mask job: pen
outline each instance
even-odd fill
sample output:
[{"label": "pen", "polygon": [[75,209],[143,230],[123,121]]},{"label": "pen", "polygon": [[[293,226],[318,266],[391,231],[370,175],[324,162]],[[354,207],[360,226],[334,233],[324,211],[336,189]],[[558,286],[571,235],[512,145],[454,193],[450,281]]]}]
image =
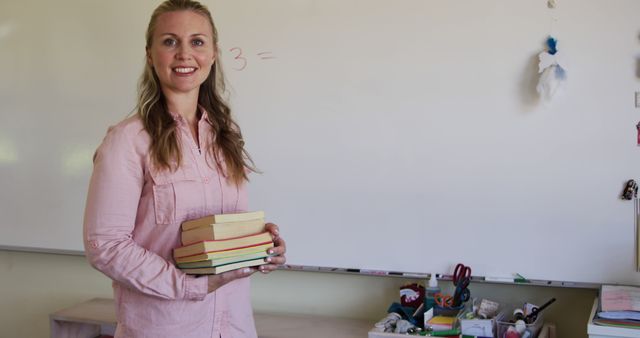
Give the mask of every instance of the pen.
[{"label": "pen", "polygon": [[539,307],[534,307],[529,315],[527,315],[525,319],[528,323],[532,323],[536,320],[539,313],[554,302],[555,302],[556,298],[551,298],[551,299],[538,308]]}]

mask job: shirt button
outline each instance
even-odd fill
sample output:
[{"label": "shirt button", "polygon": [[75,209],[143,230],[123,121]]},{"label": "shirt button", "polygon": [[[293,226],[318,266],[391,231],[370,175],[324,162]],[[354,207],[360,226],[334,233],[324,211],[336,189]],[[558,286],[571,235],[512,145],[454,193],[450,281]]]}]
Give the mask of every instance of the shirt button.
[{"label": "shirt button", "polygon": [[206,184],[210,183],[209,182],[209,178],[207,177],[203,177],[203,182]]}]

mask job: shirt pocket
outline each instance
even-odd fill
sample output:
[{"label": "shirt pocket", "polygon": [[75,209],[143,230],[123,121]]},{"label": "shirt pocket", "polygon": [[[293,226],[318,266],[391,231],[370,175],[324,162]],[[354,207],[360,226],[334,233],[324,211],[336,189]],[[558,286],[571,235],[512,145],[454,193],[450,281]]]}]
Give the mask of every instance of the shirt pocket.
[{"label": "shirt pocket", "polygon": [[188,217],[198,206],[191,201],[197,192],[199,186],[201,185],[199,177],[195,171],[188,167],[181,167],[173,172],[168,170],[150,169],[150,174],[153,180],[153,189],[154,209],[156,224],[163,225],[178,223]]},{"label": "shirt pocket", "polygon": [[247,207],[242,204],[241,206],[240,196],[241,197],[240,191],[246,182],[242,182],[239,186],[230,180],[230,173],[228,170],[226,162],[223,156],[221,154],[219,161],[220,164],[216,166],[215,170],[220,179],[220,189],[222,189],[222,200],[224,204],[222,208],[223,213],[247,211],[242,209]]}]

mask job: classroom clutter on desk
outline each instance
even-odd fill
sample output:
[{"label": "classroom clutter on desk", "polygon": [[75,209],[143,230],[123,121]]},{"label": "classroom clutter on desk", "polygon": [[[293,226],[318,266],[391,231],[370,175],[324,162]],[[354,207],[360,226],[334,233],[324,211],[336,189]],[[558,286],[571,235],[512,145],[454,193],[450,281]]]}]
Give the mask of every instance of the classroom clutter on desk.
[{"label": "classroom clutter on desk", "polygon": [[470,298],[469,286],[471,274],[471,269],[463,264],[457,264],[454,271],[453,278],[455,289],[454,295],[444,294],[438,286],[435,274],[431,274],[427,288],[418,283],[403,285],[400,289],[400,303],[395,302],[390,305],[387,311],[388,315],[377,323],[375,330],[379,332],[428,335],[447,336],[456,336],[460,334],[460,330],[458,316]]},{"label": "classroom clutter on desk", "polygon": [[619,327],[625,328],[640,329],[640,287],[626,286],[602,285],[600,291],[600,302],[598,311],[592,322],[597,325]]},{"label": "classroom clutter on desk", "polygon": [[255,212],[214,215],[183,222],[181,237],[183,246],[176,248],[173,253],[177,265],[184,273],[197,275],[208,274],[217,274],[241,268],[265,264],[268,256],[267,250],[274,246],[271,234],[265,228],[264,211]]},{"label": "classroom clutter on desk", "polygon": [[[517,304],[502,304],[492,300],[479,298],[470,299],[469,282],[471,278],[471,269],[463,264],[457,264],[452,277],[455,290],[452,295],[442,291],[437,286],[434,273],[430,277],[427,289],[418,283],[404,284],[400,289],[400,302],[395,302],[388,308],[386,317],[376,323],[374,329],[369,332],[368,338],[381,338],[400,337],[408,335],[421,336],[467,338],[489,337],[498,338],[524,338],[551,337],[548,329],[543,330],[544,322],[543,315],[545,310],[555,302],[555,298],[548,299],[543,303],[522,302]],[[432,305],[425,305],[430,303],[429,291],[439,291],[433,295],[434,305],[426,311],[422,310]],[[418,306],[417,298],[425,300]]]}]

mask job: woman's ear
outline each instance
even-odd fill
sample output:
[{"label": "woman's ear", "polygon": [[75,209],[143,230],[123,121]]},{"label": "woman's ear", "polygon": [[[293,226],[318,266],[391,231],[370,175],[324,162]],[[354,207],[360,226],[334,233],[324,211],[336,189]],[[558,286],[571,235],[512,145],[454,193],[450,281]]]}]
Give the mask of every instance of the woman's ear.
[{"label": "woman's ear", "polygon": [[152,67],[153,65],[153,63],[150,52],[148,48],[145,48],[146,56],[146,58],[148,65]]}]

